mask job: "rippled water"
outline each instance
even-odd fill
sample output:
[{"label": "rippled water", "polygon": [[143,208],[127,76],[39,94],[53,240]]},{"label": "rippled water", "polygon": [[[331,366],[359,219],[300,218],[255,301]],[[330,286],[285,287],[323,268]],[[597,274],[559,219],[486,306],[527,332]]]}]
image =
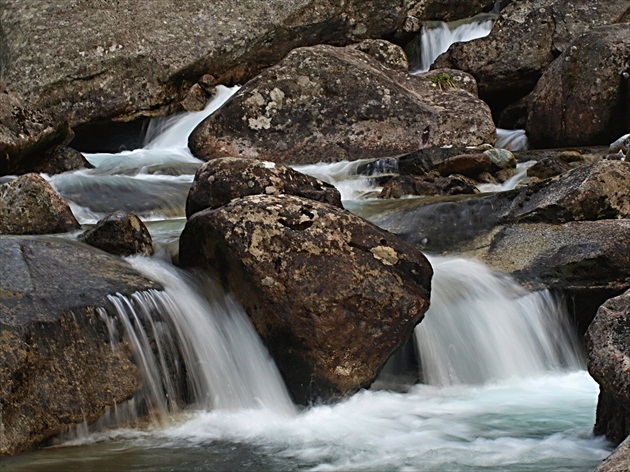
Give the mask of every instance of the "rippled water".
[{"label": "rippled water", "polygon": [[570,373],[556,373],[480,386],[460,386],[442,387],[416,385],[406,393],[379,391],[362,391],[346,401],[335,405],[310,408],[294,416],[284,416],[265,409],[234,411],[191,411],[179,415],[170,427],[146,431],[120,430],[94,435],[80,441],[11,459],[5,462],[5,471],[103,471],[118,470],[141,471],[312,471],[592,471],[610,451],[607,441],[591,437],[597,386],[584,370]]}]

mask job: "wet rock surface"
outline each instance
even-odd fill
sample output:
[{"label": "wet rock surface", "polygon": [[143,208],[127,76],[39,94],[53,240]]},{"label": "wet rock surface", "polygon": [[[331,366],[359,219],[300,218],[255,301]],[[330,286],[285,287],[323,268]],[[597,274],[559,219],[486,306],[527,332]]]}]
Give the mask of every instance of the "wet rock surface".
[{"label": "wet rock surface", "polygon": [[3,426],[0,430],[0,454],[13,454],[33,448],[75,424],[95,422],[107,409],[127,399],[141,387],[137,368],[130,359],[132,351],[122,341],[117,349],[111,349],[107,327],[96,311],[96,307],[107,307],[107,295],[121,293],[129,295],[140,290],[160,288],[157,284],[141,276],[123,261],[79,244],[63,240],[10,237],[0,237],[0,259],[4,262],[0,280],[0,401]]},{"label": "wet rock surface", "polygon": [[26,174],[6,184],[0,185],[0,234],[41,234],[62,233],[78,229],[80,226],[66,202],[52,187],[47,181],[37,174]]},{"label": "wet rock surface", "polygon": [[193,214],[180,238],[180,263],[185,267],[200,266],[217,275],[242,304],[275,360],[294,399],[300,404],[343,397],[371,384],[389,356],[407,340],[427,309],[432,271],[423,254],[394,236],[339,208],[294,196],[250,196],[233,202],[216,210],[207,210]]},{"label": "wet rock surface", "polygon": [[471,94],[457,87],[435,88],[430,78],[421,75],[411,76],[393,69],[354,47],[315,46],[293,50],[280,64],[266,70],[248,83],[217,112],[205,120],[190,136],[189,145],[193,154],[205,160],[228,156],[254,158],[287,164],[303,164],[399,156],[429,146],[453,145],[460,146],[477,145],[495,140],[495,129],[487,106]]}]

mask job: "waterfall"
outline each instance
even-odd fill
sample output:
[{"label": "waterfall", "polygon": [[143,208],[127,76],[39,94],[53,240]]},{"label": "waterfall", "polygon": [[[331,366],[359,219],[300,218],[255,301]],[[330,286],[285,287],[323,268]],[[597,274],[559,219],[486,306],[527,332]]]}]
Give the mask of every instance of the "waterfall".
[{"label": "waterfall", "polygon": [[178,400],[187,395],[196,408],[212,410],[236,410],[262,408],[284,415],[295,414],[295,408],[273,361],[262,344],[248,318],[239,305],[211,280],[186,274],[171,265],[156,259],[137,257],[129,260],[137,270],[162,284],[166,290],[139,292],[128,298],[120,294],[110,297],[120,327],[116,328],[111,320],[108,325],[114,345],[118,330],[131,345],[145,385],[144,396],[155,419],[161,419],[179,409]]},{"label": "waterfall", "polygon": [[469,19],[450,23],[436,21],[424,23],[419,36],[415,45],[419,57],[410,57],[412,73],[419,73],[428,71],[435,60],[442,54],[447,51],[452,44],[458,42],[465,42],[480,38],[488,35],[492,29],[496,20],[496,15],[485,14],[481,14]]},{"label": "waterfall", "polygon": [[546,291],[529,293],[508,276],[495,273],[479,262],[458,258],[431,257],[430,261],[434,269],[430,309],[415,330],[415,339],[420,359],[424,381],[430,385],[480,384],[513,378],[531,377],[548,371],[566,368],[579,369],[582,364],[575,337],[571,332],[564,308]]},{"label": "waterfall", "polygon": [[506,149],[513,151],[527,150],[529,147],[529,141],[527,137],[525,129],[510,130],[497,128],[497,141],[494,147]]}]

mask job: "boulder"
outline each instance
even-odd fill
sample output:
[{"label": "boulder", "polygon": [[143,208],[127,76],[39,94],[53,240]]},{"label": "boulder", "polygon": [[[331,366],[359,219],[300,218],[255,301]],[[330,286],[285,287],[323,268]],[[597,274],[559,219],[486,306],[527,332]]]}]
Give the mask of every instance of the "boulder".
[{"label": "boulder", "polygon": [[536,178],[541,180],[553,177],[560,174],[568,171],[574,168],[589,164],[593,162],[595,158],[591,155],[582,153],[575,151],[564,151],[552,155],[544,156],[531,167],[527,169],[527,176],[531,178]]},{"label": "boulder", "polygon": [[208,209],[194,214],[188,221],[180,239],[180,264],[186,267],[200,266],[216,275],[241,303],[273,356],[294,399],[301,404],[343,397],[371,384],[386,361],[410,336],[428,307],[432,270],[422,253],[394,236],[337,207],[296,196],[255,195],[239,199],[215,210]]},{"label": "boulder", "polygon": [[589,165],[573,169],[549,181],[531,185],[521,192],[508,216],[509,220],[518,221],[560,223],[570,221],[609,219],[620,218],[630,218],[630,162],[600,160]]},{"label": "boulder", "polygon": [[462,70],[471,74],[477,79],[480,97],[490,104],[495,112],[531,92],[547,66],[580,35],[596,25],[605,25],[627,20],[626,14],[630,8],[626,0],[581,0],[569,2],[562,0],[529,0],[513,2],[504,9],[489,36],[471,42],[455,44],[434,63],[434,68],[448,67]]},{"label": "boulder", "polygon": [[529,100],[527,130],[532,147],[552,147],[608,144],[630,129],[630,61],[630,23],[595,28],[576,39],[548,68],[538,82]]},{"label": "boulder", "polygon": [[189,219],[194,213],[210,208],[214,209],[227,204],[234,199],[256,194],[269,195],[290,194],[323,202],[342,208],[340,193],[332,186],[287,167],[270,162],[248,159],[227,157],[212,160],[202,165],[197,172],[188,196],[186,206],[186,214]]},{"label": "boulder", "polygon": [[326,0],[291,0],[280,3],[273,0],[214,1],[198,0],[153,0],[149,2],[88,0],[77,2],[39,1],[36,8],[25,8],[21,0],[4,0],[3,15],[8,60],[5,77],[8,86],[18,97],[68,117],[71,126],[108,120],[127,121],[139,116],[153,116],[185,97],[192,86],[205,74],[212,74],[219,83],[232,84],[245,82],[261,70],[276,62],[296,47],[324,43],[347,44],[371,37],[380,37],[394,31],[403,22],[408,7],[401,1],[383,0],[333,2]]},{"label": "boulder", "polygon": [[152,255],[154,252],[151,236],[147,228],[137,215],[122,211],[118,211],[108,215],[97,223],[96,226],[83,233],[81,238],[85,243],[103,250],[109,253],[120,256],[127,256],[139,254],[148,255]]},{"label": "boulder", "polygon": [[90,169],[95,167],[88,162],[82,153],[70,147],[64,146],[55,146],[46,152],[42,160],[33,166],[33,172],[44,173],[50,175],[54,175],[66,172],[82,169]]},{"label": "boulder", "polygon": [[598,403],[597,418],[594,430],[596,434],[605,434],[608,439],[617,443],[623,441],[630,433],[630,289],[624,293],[605,302],[598,310],[595,318],[588,329],[586,340],[589,372],[600,386],[600,398]]},{"label": "boulder", "polygon": [[422,176],[398,176],[391,179],[383,185],[379,198],[400,198],[406,196],[414,195],[425,196],[471,194],[478,193],[475,183],[463,176],[457,175],[451,175],[447,177],[442,177],[433,173]]},{"label": "boulder", "polygon": [[66,122],[58,120],[45,111],[28,105],[20,101],[12,94],[1,90],[0,86],[0,176],[14,174],[21,174],[33,171],[34,167],[42,160],[46,151],[53,146],[66,143],[71,139],[72,135]]},{"label": "boulder", "polygon": [[129,398],[141,388],[140,376],[127,343],[121,340],[117,349],[112,349],[107,325],[97,312],[97,307],[109,307],[107,295],[119,293],[129,295],[137,291],[160,288],[157,284],[141,276],[122,260],[67,240],[0,237],[0,260],[4,261],[0,276],[0,455],[13,454],[30,449],[59,434],[76,424],[93,423],[109,409]]},{"label": "boulder", "polygon": [[412,76],[394,69],[363,52],[356,46],[341,48],[329,46],[317,46],[293,50],[282,62],[268,69],[246,84],[222,108],[202,122],[190,136],[189,145],[194,155],[205,160],[228,156],[254,158],[286,164],[305,164],[346,160],[369,159],[398,156],[424,147],[448,145],[465,146],[495,141],[495,129],[488,107],[473,95],[457,87],[433,87],[430,79],[423,75]]},{"label": "boulder", "polygon": [[59,196],[49,183],[38,174],[25,174],[12,181],[0,186],[0,234],[39,234],[62,233],[78,229],[80,226],[68,205],[63,198]]}]

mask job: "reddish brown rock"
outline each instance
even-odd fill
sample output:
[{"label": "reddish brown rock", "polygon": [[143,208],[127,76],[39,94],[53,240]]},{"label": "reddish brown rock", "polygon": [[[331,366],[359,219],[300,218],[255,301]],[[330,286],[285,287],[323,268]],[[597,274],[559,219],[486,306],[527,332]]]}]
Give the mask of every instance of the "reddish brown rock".
[{"label": "reddish brown rock", "polygon": [[492,166],[492,160],[486,155],[482,153],[478,154],[464,154],[448,158],[436,166],[436,170],[443,176],[447,176],[453,174],[461,174],[470,177],[474,177],[483,172],[491,170]]},{"label": "reddish brown rock", "polygon": [[299,197],[258,195],[236,200],[217,209],[195,213],[187,223],[180,239],[180,262],[185,267],[200,266],[218,276],[244,307],[275,360],[294,399],[302,404],[345,396],[371,384],[386,361],[396,349],[406,341],[428,307],[432,270],[422,254],[396,237],[339,208]]}]

